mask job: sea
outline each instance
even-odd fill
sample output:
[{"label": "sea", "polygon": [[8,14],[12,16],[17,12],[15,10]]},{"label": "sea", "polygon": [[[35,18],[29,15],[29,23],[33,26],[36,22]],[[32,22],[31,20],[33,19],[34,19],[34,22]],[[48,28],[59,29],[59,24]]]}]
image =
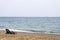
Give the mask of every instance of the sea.
[{"label": "sea", "polygon": [[0,30],[10,29],[11,30],[23,32],[31,32],[40,33],[38,32],[47,33],[53,33],[60,34],[60,17],[0,17]]}]

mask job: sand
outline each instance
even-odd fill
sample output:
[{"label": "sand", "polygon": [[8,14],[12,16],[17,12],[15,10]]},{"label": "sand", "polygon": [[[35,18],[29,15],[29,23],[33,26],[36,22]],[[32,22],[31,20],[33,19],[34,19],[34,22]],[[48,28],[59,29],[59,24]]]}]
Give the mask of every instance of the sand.
[{"label": "sand", "polygon": [[60,40],[60,35],[52,34],[45,34],[43,33],[44,34],[40,33],[28,33],[20,32],[16,32],[16,34],[5,34],[5,31],[0,31],[0,40]]}]

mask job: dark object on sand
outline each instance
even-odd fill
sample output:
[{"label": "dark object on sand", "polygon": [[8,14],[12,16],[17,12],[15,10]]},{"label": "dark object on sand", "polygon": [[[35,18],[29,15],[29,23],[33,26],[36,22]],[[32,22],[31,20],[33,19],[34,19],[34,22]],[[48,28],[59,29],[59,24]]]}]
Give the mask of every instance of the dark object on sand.
[{"label": "dark object on sand", "polygon": [[6,34],[15,34],[15,32],[11,31],[8,29],[6,29]]}]

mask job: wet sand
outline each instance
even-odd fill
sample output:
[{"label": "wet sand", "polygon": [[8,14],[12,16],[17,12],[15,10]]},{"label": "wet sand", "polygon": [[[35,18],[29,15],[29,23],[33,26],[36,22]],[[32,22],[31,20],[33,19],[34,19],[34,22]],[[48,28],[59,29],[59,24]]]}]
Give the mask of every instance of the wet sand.
[{"label": "wet sand", "polygon": [[5,31],[1,31],[0,29],[0,40],[60,40],[60,35],[53,34],[49,34],[39,33],[30,33],[20,32],[16,32],[16,34],[5,34]]}]

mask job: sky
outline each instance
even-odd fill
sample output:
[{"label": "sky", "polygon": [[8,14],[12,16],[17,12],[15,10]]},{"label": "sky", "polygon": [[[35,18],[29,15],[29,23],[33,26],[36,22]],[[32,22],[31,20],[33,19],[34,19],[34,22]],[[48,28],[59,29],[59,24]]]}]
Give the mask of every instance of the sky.
[{"label": "sky", "polygon": [[60,0],[0,0],[0,17],[60,17]]}]

